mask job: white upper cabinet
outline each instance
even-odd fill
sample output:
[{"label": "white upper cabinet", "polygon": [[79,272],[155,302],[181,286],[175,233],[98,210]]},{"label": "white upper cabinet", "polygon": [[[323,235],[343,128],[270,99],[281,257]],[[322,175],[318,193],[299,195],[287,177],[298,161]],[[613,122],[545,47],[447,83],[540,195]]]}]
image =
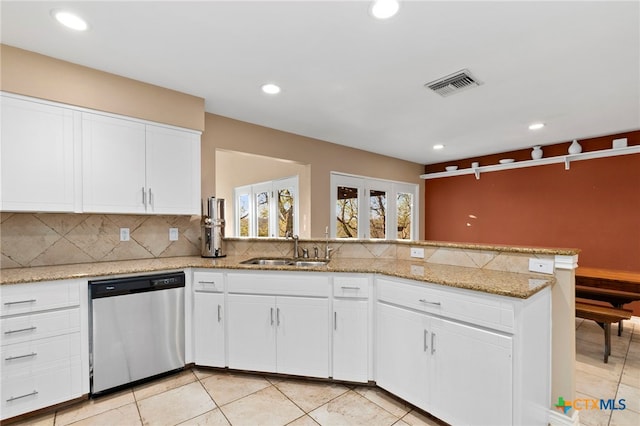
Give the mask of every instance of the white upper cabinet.
[{"label": "white upper cabinet", "polygon": [[83,211],[88,212],[113,213],[142,213],[146,212],[145,147],[145,125],[141,123],[89,113],[82,113],[83,182]]},{"label": "white upper cabinet", "polygon": [[190,132],[157,126],[146,125],[146,174],[148,198],[147,212],[162,214],[200,214],[200,136]]},{"label": "white upper cabinet", "polygon": [[74,111],[44,102],[34,102],[2,94],[1,132],[1,211],[12,211],[74,212],[76,195],[75,191],[74,136]]},{"label": "white upper cabinet", "polygon": [[191,214],[199,214],[200,184],[200,137],[191,132],[89,113],[83,113],[83,177],[84,189],[83,210],[87,212],[116,213]]},{"label": "white upper cabinet", "polygon": [[82,108],[15,95],[2,93],[2,142],[0,152],[2,187],[0,208],[4,211],[79,212],[139,214],[175,214],[196,215],[200,213],[200,133],[195,131],[156,124],[132,118],[105,113],[98,113]]}]

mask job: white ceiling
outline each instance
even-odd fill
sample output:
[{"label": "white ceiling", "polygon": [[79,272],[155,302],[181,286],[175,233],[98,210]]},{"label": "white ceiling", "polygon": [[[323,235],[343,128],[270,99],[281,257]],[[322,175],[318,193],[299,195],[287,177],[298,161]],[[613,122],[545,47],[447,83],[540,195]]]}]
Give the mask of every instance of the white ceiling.
[{"label": "white ceiling", "polygon": [[[398,15],[383,22],[369,16],[369,1],[183,1],[137,2],[1,1],[2,43],[206,98],[206,111],[265,126],[425,164],[434,163],[631,130],[640,129],[640,1],[509,1],[403,1]],[[422,87],[425,83],[467,67],[484,85],[444,98]],[[67,7],[81,14],[92,27],[87,33],[75,33],[58,25],[50,16],[51,8]],[[278,96],[263,95],[259,89],[265,81],[280,84],[282,91]],[[537,132],[529,131],[529,123],[542,120],[548,126]],[[446,148],[436,152],[430,147],[439,142]]]}]

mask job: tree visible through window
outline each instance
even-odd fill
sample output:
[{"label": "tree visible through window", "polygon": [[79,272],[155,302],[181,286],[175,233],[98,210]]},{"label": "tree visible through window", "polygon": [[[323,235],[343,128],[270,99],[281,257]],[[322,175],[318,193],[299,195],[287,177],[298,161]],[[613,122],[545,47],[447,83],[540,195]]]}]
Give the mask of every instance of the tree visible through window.
[{"label": "tree visible through window", "polygon": [[278,219],[279,237],[285,237],[288,233],[293,236],[294,232],[294,197],[290,188],[278,190]]},{"label": "tree visible through window", "polygon": [[413,195],[409,193],[398,193],[397,196],[397,239],[411,239],[411,224],[413,199]]},{"label": "tree visible through window", "polygon": [[336,236],[339,238],[358,238],[358,189],[349,187],[339,186],[337,190],[336,217]]},{"label": "tree visible through window", "polygon": [[369,228],[370,238],[377,238],[382,239],[386,238],[386,192],[384,191],[371,190],[369,198],[369,222],[370,220]]}]

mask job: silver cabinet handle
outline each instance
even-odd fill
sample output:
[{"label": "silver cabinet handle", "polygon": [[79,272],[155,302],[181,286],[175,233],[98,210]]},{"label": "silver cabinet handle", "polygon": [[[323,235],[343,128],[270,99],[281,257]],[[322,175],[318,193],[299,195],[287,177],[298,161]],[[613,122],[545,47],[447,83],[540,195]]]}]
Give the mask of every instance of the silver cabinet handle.
[{"label": "silver cabinet handle", "polygon": [[23,355],[13,356],[6,357],[5,360],[8,361],[25,358],[37,356],[37,353],[33,352],[32,353]]},{"label": "silver cabinet handle", "polygon": [[221,315],[221,306],[222,305],[218,304],[218,312],[217,310],[218,318],[218,322],[220,323],[222,318]]},{"label": "silver cabinet handle", "polygon": [[435,351],[435,349],[434,340],[436,335],[432,331],[431,338],[431,355],[433,355]]},{"label": "silver cabinet handle", "polygon": [[276,312],[277,326],[280,326],[280,309],[278,308],[277,307]]},{"label": "silver cabinet handle", "polygon": [[337,330],[337,313],[338,312],[334,311],[334,330]]},{"label": "silver cabinet handle", "polygon": [[432,302],[425,299],[419,299],[419,302],[432,305],[440,306],[441,304],[441,302]]},{"label": "silver cabinet handle", "polygon": [[346,290],[360,290],[360,287],[354,286],[342,286],[341,289]]},{"label": "silver cabinet handle", "polygon": [[215,285],[215,281],[198,281],[199,284],[211,284]]},{"label": "silver cabinet handle", "polygon": [[12,397],[6,400],[6,402],[9,402],[23,398],[35,395],[36,395],[39,393],[35,390],[30,393],[15,397],[12,396]]},{"label": "silver cabinet handle", "polygon": [[5,302],[4,305],[8,306],[10,305],[28,303],[32,303],[36,302],[36,299],[28,299],[30,300],[25,300],[9,302]]},{"label": "silver cabinet handle", "polygon": [[142,189],[142,204],[145,205],[146,205],[146,192],[144,187],[140,188]]},{"label": "silver cabinet handle", "polygon": [[424,330],[423,339],[423,351],[426,352],[428,348],[427,341],[427,335],[428,333],[426,329]]},{"label": "silver cabinet handle", "polygon": [[148,189],[149,200],[149,204],[152,208],[153,206],[153,197],[151,188]]},{"label": "silver cabinet handle", "polygon": [[9,334],[21,332],[30,331],[36,330],[37,327],[33,326],[31,327],[30,327],[22,329],[5,331],[4,334]]},{"label": "silver cabinet handle", "polygon": [[274,319],[273,314],[274,309],[272,308],[270,308],[270,323],[273,327],[274,323]]}]

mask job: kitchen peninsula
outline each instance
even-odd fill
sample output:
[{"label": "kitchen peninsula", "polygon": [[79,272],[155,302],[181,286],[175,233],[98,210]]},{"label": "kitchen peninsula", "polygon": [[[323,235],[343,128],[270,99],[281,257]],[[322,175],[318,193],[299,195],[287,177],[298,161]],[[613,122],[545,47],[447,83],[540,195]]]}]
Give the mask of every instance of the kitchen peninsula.
[{"label": "kitchen peninsula", "polygon": [[[228,258],[208,259],[192,256],[27,268],[3,269],[1,279],[3,296],[22,287],[19,283],[40,283],[44,286],[66,281],[79,281],[80,289],[89,278],[185,269],[189,283],[186,301],[187,361],[202,365],[249,369],[237,355],[244,344],[233,331],[233,319],[250,297],[273,298],[276,308],[285,315],[285,302],[312,300],[326,317],[333,310],[334,318],[319,321],[321,334],[327,336],[323,357],[319,358],[320,371],[298,370],[281,360],[274,367],[252,368],[258,371],[324,377],[339,377],[340,347],[337,334],[331,341],[329,328],[342,312],[354,312],[362,306],[369,350],[365,352],[368,368],[362,375],[338,379],[359,382],[374,381],[381,387],[449,422],[462,421],[438,394],[463,397],[462,386],[442,387],[446,383],[462,379],[471,384],[476,376],[480,382],[468,387],[472,393],[488,385],[476,367],[465,376],[445,377],[441,375],[462,369],[451,360],[473,348],[485,348],[490,352],[473,355],[479,363],[504,357],[505,361],[495,371],[506,380],[495,380],[496,393],[513,388],[512,406],[498,418],[492,418],[500,423],[515,424],[527,419],[549,418],[553,424],[552,402],[557,395],[573,395],[573,369],[563,367],[574,362],[573,317],[573,271],[577,258],[577,250],[512,247],[425,242],[329,241],[335,253],[327,265],[319,267],[245,265],[240,262],[256,256],[290,257],[290,242],[279,240],[230,239],[226,241]],[[415,323],[413,318],[429,320],[424,329],[424,351],[415,352],[416,356],[429,356],[425,371],[440,388],[411,390],[402,382],[403,372],[390,370],[399,363],[394,357],[406,350],[384,351],[401,343],[394,342],[398,327]],[[229,344],[227,360],[218,365],[198,361],[198,296],[213,294],[221,297]],[[528,272],[529,258],[554,260],[555,268],[553,275]],[[219,281],[222,286],[210,292],[197,286]],[[410,248],[424,249],[424,258],[410,258]],[[550,327],[551,316],[555,323],[567,323],[568,327]],[[325,242],[309,240],[300,244],[319,245]],[[363,288],[363,293],[349,294],[351,288]],[[279,352],[283,352],[285,340],[278,340]],[[460,350],[455,352],[447,351],[447,343]],[[551,365],[544,363],[551,351]],[[303,296],[297,292],[309,285]],[[538,406],[529,406],[536,399]],[[459,336],[453,341],[447,336]]]}]

